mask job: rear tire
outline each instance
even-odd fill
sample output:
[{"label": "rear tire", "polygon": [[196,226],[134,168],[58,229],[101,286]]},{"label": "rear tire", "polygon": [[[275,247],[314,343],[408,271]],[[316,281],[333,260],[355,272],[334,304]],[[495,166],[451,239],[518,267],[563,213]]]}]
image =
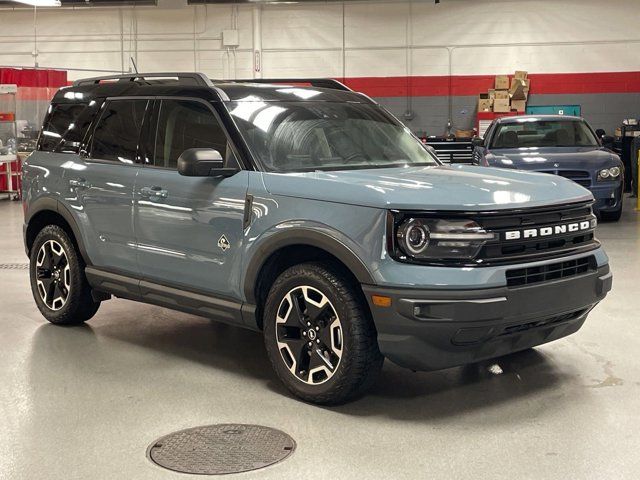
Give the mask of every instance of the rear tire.
[{"label": "rear tire", "polygon": [[85,264],[67,233],[60,227],[56,225],[48,225],[38,233],[31,249],[30,258],[30,280],[32,292],[38,308],[42,314],[49,322],[59,325],[69,325],[80,324],[94,316],[100,306],[100,302],[94,302],[84,271]]},{"label": "rear tire", "polygon": [[281,381],[296,396],[306,401],[318,404],[341,404],[362,395],[374,382],[381,369],[384,359],[378,348],[376,331],[367,306],[356,286],[344,276],[320,263],[305,263],[289,268],[279,276],[271,288],[266,301],[264,312],[264,334],[266,349],[273,367]]}]

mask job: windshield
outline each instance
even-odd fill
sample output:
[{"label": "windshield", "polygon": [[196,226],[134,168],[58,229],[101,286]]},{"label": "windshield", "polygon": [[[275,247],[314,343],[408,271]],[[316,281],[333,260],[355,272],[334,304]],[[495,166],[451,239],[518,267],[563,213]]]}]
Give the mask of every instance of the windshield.
[{"label": "windshield", "polygon": [[436,160],[409,131],[377,106],[351,103],[309,102],[268,102],[243,100],[238,102],[228,102],[227,107],[252,152],[257,158],[265,170],[281,172],[394,167],[409,165],[437,165]]},{"label": "windshield", "polygon": [[500,124],[493,138],[491,148],[495,149],[506,148],[537,147],[556,147],[599,146],[595,136],[585,122],[578,120],[547,120],[524,119],[515,123]]}]

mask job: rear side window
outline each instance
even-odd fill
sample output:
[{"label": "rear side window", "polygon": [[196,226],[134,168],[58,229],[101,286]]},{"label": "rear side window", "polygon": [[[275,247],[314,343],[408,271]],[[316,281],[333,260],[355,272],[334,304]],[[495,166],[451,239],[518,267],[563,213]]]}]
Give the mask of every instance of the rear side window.
[{"label": "rear side window", "polygon": [[113,100],[106,104],[93,132],[91,152],[91,157],[95,159],[115,161],[129,164],[135,162],[142,125],[148,101],[144,100]]},{"label": "rear side window", "polygon": [[227,142],[226,136],[216,117],[207,106],[198,102],[186,100],[162,100],[159,109],[157,128],[155,134],[155,141],[153,147],[153,166],[177,169],[177,158],[186,150],[192,148],[212,148],[218,150],[223,158],[227,158],[232,154]]},{"label": "rear side window", "polygon": [[49,113],[43,125],[40,140],[40,150],[52,152],[57,150],[61,144],[65,143],[63,140],[75,129],[77,120],[87,107],[87,104],[72,103],[67,104],[51,104],[49,108]]}]

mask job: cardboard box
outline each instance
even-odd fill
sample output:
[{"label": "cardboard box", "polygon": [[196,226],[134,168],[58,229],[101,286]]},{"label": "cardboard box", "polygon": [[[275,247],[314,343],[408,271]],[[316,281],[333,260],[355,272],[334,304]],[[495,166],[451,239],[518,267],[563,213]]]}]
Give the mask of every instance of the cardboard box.
[{"label": "cardboard box", "polygon": [[498,90],[508,90],[509,88],[509,77],[506,75],[500,75],[495,77],[495,89]]},{"label": "cardboard box", "polygon": [[475,130],[456,130],[455,133],[455,137],[458,138],[473,138],[475,135]]},{"label": "cardboard box", "polygon": [[509,91],[509,95],[512,100],[526,100],[527,96],[525,93],[525,88],[527,88],[526,83],[524,80],[514,78],[511,87]]},{"label": "cardboard box", "polygon": [[514,78],[523,80],[527,79],[528,73],[529,72],[523,71],[516,71],[514,75]]},{"label": "cardboard box", "polygon": [[478,112],[491,112],[492,110],[494,100],[490,98],[479,98],[478,103]]},{"label": "cardboard box", "polygon": [[520,113],[524,113],[526,110],[526,100],[512,100],[511,103],[511,108],[512,112],[514,110]]},{"label": "cardboard box", "polygon": [[523,85],[527,88],[529,84],[529,80],[527,79],[520,79],[513,77],[510,81],[510,89],[514,87],[514,85],[522,84]]},{"label": "cardboard box", "polygon": [[495,95],[496,91],[495,89],[489,89],[488,91],[488,95],[490,99],[495,99]]},{"label": "cardboard box", "polygon": [[494,100],[494,112],[499,113],[509,113],[511,110],[510,102],[509,99],[498,99]]},{"label": "cardboard box", "polygon": [[495,100],[508,100],[509,98],[509,91],[507,90],[496,90],[495,93]]}]

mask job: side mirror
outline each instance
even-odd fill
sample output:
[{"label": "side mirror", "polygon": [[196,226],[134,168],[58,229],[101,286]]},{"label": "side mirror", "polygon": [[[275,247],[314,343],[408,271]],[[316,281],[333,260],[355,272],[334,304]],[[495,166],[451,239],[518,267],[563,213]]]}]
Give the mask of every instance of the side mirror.
[{"label": "side mirror", "polygon": [[614,137],[607,135],[606,135],[602,137],[602,145],[606,147],[613,147],[615,141]]},{"label": "side mirror", "polygon": [[474,147],[480,147],[484,146],[484,140],[482,137],[476,136],[472,138],[471,142]]},{"label": "side mirror", "polygon": [[179,174],[184,176],[199,177],[204,177],[208,176],[217,177],[230,177],[239,171],[235,168],[225,168],[225,163],[219,151],[211,148],[192,148],[184,151],[178,159],[177,166]]}]

